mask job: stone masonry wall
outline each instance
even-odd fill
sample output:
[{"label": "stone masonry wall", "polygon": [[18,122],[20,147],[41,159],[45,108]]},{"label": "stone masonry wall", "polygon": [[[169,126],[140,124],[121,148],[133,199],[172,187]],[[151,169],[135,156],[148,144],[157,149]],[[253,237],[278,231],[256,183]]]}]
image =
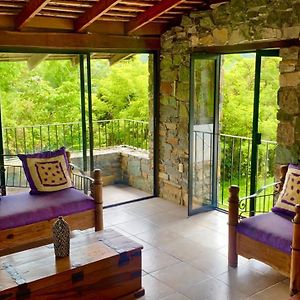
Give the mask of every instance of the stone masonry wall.
[{"label": "stone masonry wall", "polygon": [[[94,154],[94,162],[95,168],[100,168],[102,172],[103,185],[106,185],[118,183],[126,184],[151,194],[153,193],[153,175],[152,162],[147,151],[133,149],[126,147],[115,147],[96,151]],[[82,156],[72,156],[72,162],[82,169]]]},{"label": "stone masonry wall", "polygon": [[300,47],[293,47],[280,49],[280,56],[282,60],[280,64],[280,88],[278,94],[278,100],[279,110],[277,116],[279,123],[277,131],[277,139],[278,145],[276,154],[277,172],[277,177],[279,173],[279,166],[283,164],[292,163],[299,163],[300,159]]},{"label": "stone masonry wall", "polygon": [[[188,131],[190,59],[190,55],[197,47],[197,52],[201,52],[203,46],[207,52],[209,46],[222,46],[284,40],[299,39],[300,25],[300,0],[231,0],[230,2],[214,6],[213,10],[207,11],[192,12],[189,16],[183,16],[180,26],[174,27],[163,35],[161,39],[161,69],[160,74],[161,78],[160,93],[160,166],[159,181],[160,195],[165,198],[181,204],[187,204],[188,176]],[[283,60],[280,66],[281,75],[280,80],[279,103],[280,109],[278,116],[280,123],[278,129],[278,163],[299,159],[300,125],[299,115],[300,110],[299,77],[299,47],[293,47],[289,49],[281,49],[280,54]],[[182,162],[183,172],[179,172],[179,166]],[[290,101],[296,104],[291,105]]]}]

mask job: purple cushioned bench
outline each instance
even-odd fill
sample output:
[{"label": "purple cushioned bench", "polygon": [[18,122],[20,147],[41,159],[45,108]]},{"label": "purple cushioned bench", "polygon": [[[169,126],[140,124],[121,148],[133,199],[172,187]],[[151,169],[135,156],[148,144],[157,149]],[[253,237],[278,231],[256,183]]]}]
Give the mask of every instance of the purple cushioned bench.
[{"label": "purple cushioned bench", "polygon": [[293,224],[290,219],[283,217],[272,212],[241,220],[237,227],[237,232],[238,232],[255,240],[264,244],[268,245],[281,251],[290,254],[291,252],[291,247]]},{"label": "purple cushioned bench", "polygon": [[73,188],[69,188],[61,191],[36,195],[32,195],[27,192],[12,195],[2,196],[0,202],[0,230],[8,229],[35,223],[41,221],[50,220],[59,216],[64,216],[85,211],[95,208],[95,202],[92,198]]}]

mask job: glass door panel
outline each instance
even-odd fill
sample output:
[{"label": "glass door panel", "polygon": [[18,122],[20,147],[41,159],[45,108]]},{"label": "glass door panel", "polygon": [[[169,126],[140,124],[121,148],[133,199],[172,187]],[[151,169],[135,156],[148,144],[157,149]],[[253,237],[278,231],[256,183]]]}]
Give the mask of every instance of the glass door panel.
[{"label": "glass door panel", "polygon": [[219,60],[217,56],[203,57],[195,56],[192,58],[191,79],[190,106],[190,152],[189,175],[189,215],[205,210],[210,209],[214,206],[214,201],[216,182],[217,142],[215,133],[217,132],[218,100],[219,91],[217,87],[219,80]]}]

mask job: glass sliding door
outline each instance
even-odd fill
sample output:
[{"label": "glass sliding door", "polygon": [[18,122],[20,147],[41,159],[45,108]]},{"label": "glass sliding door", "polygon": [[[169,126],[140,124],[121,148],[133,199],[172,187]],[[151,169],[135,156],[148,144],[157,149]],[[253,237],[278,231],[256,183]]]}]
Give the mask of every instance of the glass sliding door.
[{"label": "glass sliding door", "polygon": [[217,168],[218,148],[217,150],[218,140],[217,136],[218,130],[218,118],[219,88],[220,60],[219,56],[207,56],[193,55],[191,62],[190,118],[190,136],[189,151],[190,155],[189,168],[189,202],[188,209],[189,215],[211,209],[216,206],[217,184]]}]

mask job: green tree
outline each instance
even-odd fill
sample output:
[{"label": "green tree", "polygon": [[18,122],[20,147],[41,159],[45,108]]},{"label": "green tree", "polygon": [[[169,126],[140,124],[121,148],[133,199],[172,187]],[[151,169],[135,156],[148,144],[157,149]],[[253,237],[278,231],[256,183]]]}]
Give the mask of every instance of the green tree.
[{"label": "green tree", "polygon": [[140,61],[139,57],[132,58],[134,59],[122,61],[113,65],[110,69],[107,75],[99,80],[99,86],[97,95],[98,101],[94,99],[94,113],[97,119],[98,120],[124,118],[142,120],[148,120],[148,63]]}]

